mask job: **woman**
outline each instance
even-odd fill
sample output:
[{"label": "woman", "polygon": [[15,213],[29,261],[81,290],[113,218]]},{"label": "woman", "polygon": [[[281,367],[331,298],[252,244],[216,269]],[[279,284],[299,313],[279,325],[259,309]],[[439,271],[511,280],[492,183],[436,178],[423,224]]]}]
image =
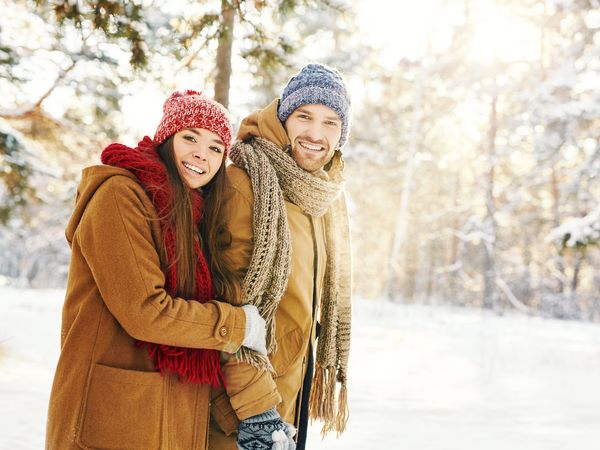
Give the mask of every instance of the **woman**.
[{"label": "woman", "polygon": [[62,319],[61,350],[50,398],[46,440],[46,449],[59,450],[85,448],[118,449],[206,449],[211,389],[223,383],[218,353],[236,351],[243,345],[265,354],[265,324],[254,306],[237,307],[214,299],[236,300],[239,296],[239,281],[225,259],[219,257],[224,227],[221,217],[222,198],[225,181],[224,161],[231,142],[231,126],[225,108],[193,91],[175,92],[164,104],[164,113],[153,140],[146,136],[134,149],[115,143],[104,149],[101,158],[104,165],[85,168],[78,190],[75,209],[66,231],[72,254]]}]

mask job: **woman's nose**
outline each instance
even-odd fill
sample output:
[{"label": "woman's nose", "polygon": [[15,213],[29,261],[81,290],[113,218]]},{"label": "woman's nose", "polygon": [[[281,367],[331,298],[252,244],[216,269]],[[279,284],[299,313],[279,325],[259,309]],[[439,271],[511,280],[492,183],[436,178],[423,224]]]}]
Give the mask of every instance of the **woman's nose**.
[{"label": "woman's nose", "polygon": [[206,160],[206,150],[203,148],[198,148],[193,151],[193,155],[194,157],[202,160]]}]

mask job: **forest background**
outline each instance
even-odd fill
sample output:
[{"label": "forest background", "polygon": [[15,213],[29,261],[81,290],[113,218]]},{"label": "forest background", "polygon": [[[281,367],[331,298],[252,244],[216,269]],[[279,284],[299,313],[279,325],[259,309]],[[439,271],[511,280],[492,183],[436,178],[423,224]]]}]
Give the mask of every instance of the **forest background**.
[{"label": "forest background", "polygon": [[596,0],[475,0],[370,1],[346,0],[89,1],[0,0],[0,284],[18,287],[65,287],[70,252],[64,237],[82,167],[99,162],[100,149],[114,140],[133,145],[145,134],[151,135],[160,119],[162,103],[171,90],[190,88],[203,91],[227,105],[237,126],[244,116],[277,96],[291,75],[308,62],[318,61],[338,68],[346,76],[353,98],[353,123],[350,139],[344,150],[353,239],[354,292],[361,301],[388,299],[395,302],[480,307],[501,313],[512,308],[539,316],[600,321],[600,114],[600,2]]}]

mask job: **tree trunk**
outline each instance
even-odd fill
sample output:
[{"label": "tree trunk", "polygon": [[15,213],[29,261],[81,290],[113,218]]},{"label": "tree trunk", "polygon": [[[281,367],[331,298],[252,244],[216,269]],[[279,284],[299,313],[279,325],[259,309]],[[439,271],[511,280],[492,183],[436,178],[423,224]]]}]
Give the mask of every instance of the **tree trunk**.
[{"label": "tree trunk", "polygon": [[[560,192],[558,186],[558,182],[555,168],[553,163],[552,167],[551,178],[551,192],[553,201],[552,204],[552,220],[553,228],[559,227],[561,222],[560,217],[560,212],[559,208],[560,202]],[[558,279],[557,292],[562,294],[565,290],[566,270],[562,254],[556,254],[554,258],[556,268],[561,275]]]},{"label": "tree trunk", "polygon": [[426,289],[425,287],[427,301],[430,302],[433,295],[437,292],[436,288],[439,275],[435,273],[438,265],[438,258],[439,244],[438,239],[431,239],[429,247],[429,265],[427,273],[427,278]]},{"label": "tree trunk", "polygon": [[577,251],[574,257],[574,264],[572,276],[570,284],[570,292],[569,299],[576,314],[577,319],[582,319],[582,312],[577,300],[577,290],[579,281],[579,277],[581,269],[582,264],[584,259],[584,255],[579,251]]},{"label": "tree trunk", "polygon": [[229,99],[230,81],[232,70],[232,63],[231,65],[235,12],[234,6],[227,0],[222,0],[221,9],[221,27],[218,44],[216,59],[216,65],[215,92],[214,99],[223,105],[227,108],[229,107]]},{"label": "tree trunk", "polygon": [[531,302],[531,298],[533,293],[532,278],[532,264],[533,258],[532,251],[533,245],[532,238],[528,230],[524,230],[523,233],[524,238],[523,241],[523,247],[522,252],[525,271],[523,282],[524,283],[522,295],[523,300],[525,304],[529,305]]},{"label": "tree trunk", "polygon": [[575,302],[577,289],[578,288],[579,276],[583,260],[583,256],[581,252],[576,252],[572,277],[571,282],[571,292],[572,298]]},{"label": "tree trunk", "polygon": [[492,310],[495,306],[496,274],[495,261],[497,230],[497,225],[495,219],[494,184],[494,180],[496,160],[496,148],[495,141],[497,130],[497,120],[496,111],[497,93],[494,92],[491,104],[490,115],[490,127],[488,135],[488,158],[489,166],[487,178],[486,195],[486,209],[487,213],[485,223],[485,234],[484,245],[485,249],[484,270],[484,307]]},{"label": "tree trunk", "polygon": [[[403,270],[402,285],[403,299],[408,303],[414,303],[416,291],[417,291],[420,261],[419,246],[419,233],[417,229],[411,229],[411,240],[407,239],[403,248],[404,259]],[[399,288],[396,292],[401,292]],[[399,284],[397,287],[400,288]]]},{"label": "tree trunk", "polygon": [[400,267],[401,253],[405,245],[407,231],[409,219],[409,204],[413,175],[415,169],[418,146],[418,142],[420,135],[420,130],[422,110],[423,82],[423,73],[418,76],[415,97],[408,148],[408,154],[404,172],[402,189],[400,203],[397,213],[392,246],[388,267],[388,277],[385,289],[385,297],[391,300],[396,300],[400,283]]},{"label": "tree trunk", "polygon": [[458,211],[460,204],[460,172],[457,172],[454,179],[453,196],[453,212],[451,221],[449,241],[447,245],[447,259],[445,263],[446,267],[445,273],[446,279],[446,294],[447,298],[456,298],[458,290],[459,280],[459,267],[458,254],[459,238],[457,234],[460,224]]},{"label": "tree trunk", "polygon": [[[597,314],[600,316],[600,298],[598,298],[598,295],[593,295],[591,300],[592,304],[590,311],[589,318],[590,321],[594,321]],[[600,271],[596,270],[595,269],[593,277],[594,285],[596,289],[596,292],[600,292]],[[595,267],[600,266],[600,261],[596,264],[597,259],[591,259],[587,261],[589,266]]]}]

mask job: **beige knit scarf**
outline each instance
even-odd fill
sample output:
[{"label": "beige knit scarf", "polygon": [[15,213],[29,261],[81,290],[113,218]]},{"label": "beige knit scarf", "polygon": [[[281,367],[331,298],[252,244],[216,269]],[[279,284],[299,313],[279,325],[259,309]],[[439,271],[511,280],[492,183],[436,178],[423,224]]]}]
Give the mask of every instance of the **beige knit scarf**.
[{"label": "beige knit scarf", "polygon": [[[300,168],[290,155],[268,140],[256,137],[248,141],[235,143],[229,155],[236,165],[246,170],[251,180],[254,196],[253,215],[254,247],[248,271],[243,281],[243,302],[256,305],[267,323],[267,346],[270,355],[278,349],[275,337],[275,310],[286,288],[291,266],[291,253],[290,236],[284,200],[288,200],[299,207],[307,214],[317,217],[325,216],[327,260],[323,293],[320,304],[320,334],[317,347],[315,372],[309,402],[309,414],[312,419],[321,419],[324,423],[322,434],[335,430],[339,436],[345,429],[349,413],[347,398],[347,373],[350,343],[351,295],[351,264],[349,223],[343,187],[341,153],[337,151],[328,170],[310,173]],[[269,360],[257,353],[242,347],[238,358],[258,368],[273,371]],[[336,382],[341,385],[336,399]]]}]

